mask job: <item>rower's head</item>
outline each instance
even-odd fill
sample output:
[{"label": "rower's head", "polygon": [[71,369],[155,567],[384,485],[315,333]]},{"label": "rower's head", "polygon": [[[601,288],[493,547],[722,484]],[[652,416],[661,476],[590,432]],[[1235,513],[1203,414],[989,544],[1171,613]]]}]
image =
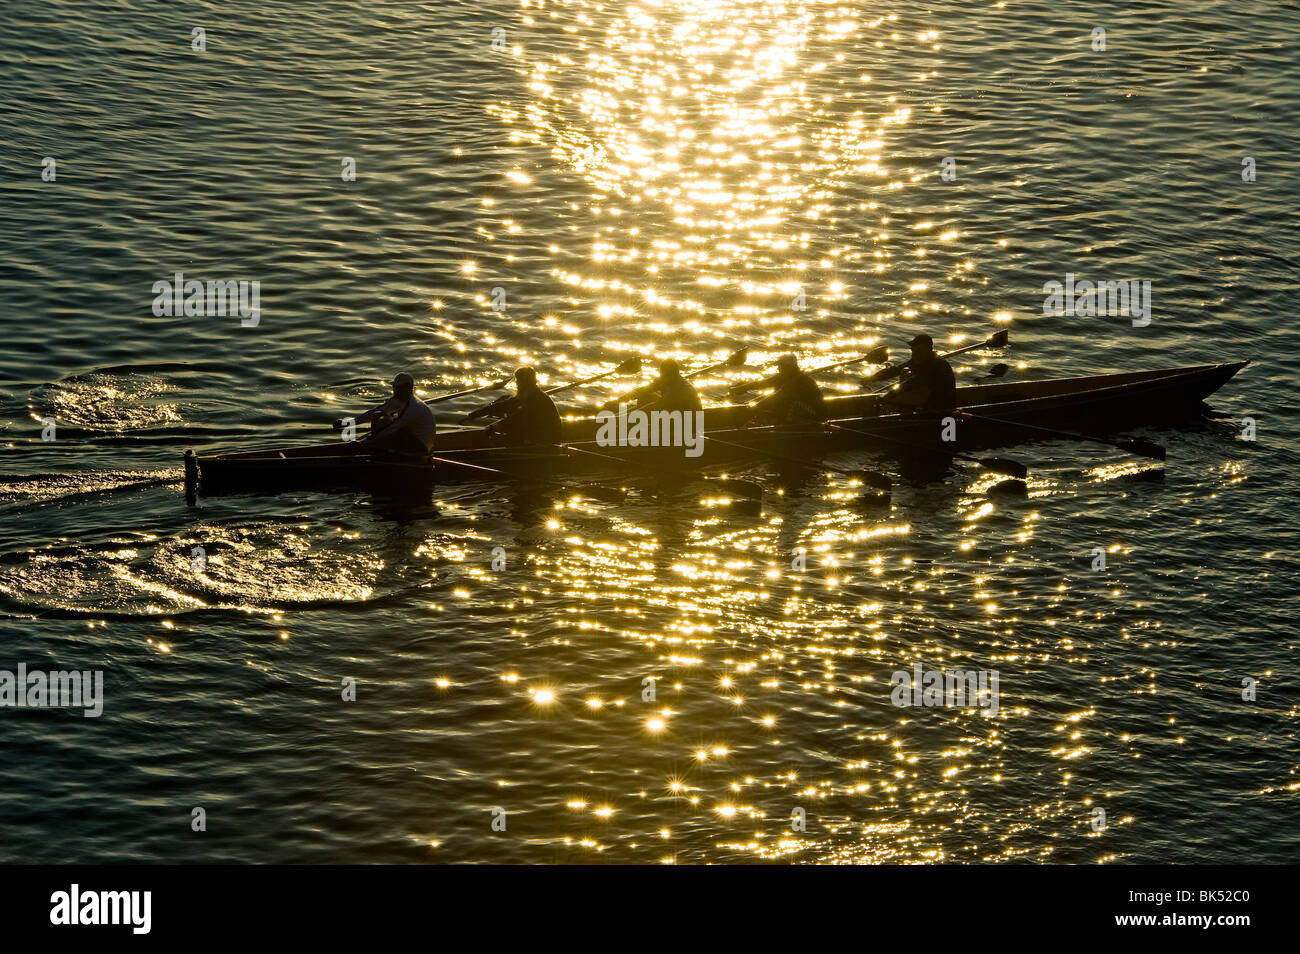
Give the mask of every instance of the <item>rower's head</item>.
[{"label": "rower's head", "polygon": [[681,368],[679,364],[676,360],[670,358],[660,362],[658,368],[660,376],[667,379],[681,378]]},{"label": "rower's head", "polygon": [[410,374],[403,372],[397,374],[391,382],[394,396],[400,399],[405,399],[411,397],[414,391],[414,379]]},{"label": "rower's head", "polygon": [[934,354],[933,338],[926,334],[917,334],[909,343],[911,349],[911,353],[913,358],[925,357]]},{"label": "rower's head", "polygon": [[787,354],[782,356],[776,361],[776,366],[778,374],[787,375],[797,373],[799,370],[797,359],[794,354]]},{"label": "rower's head", "polygon": [[536,371],[531,367],[525,366],[517,369],[514,373],[514,380],[518,391],[537,389],[538,386]]}]

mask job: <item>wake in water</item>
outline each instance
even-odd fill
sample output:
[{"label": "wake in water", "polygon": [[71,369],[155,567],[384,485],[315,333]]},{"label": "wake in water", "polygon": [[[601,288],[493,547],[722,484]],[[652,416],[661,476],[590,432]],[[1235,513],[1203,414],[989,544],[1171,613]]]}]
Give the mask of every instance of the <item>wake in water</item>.
[{"label": "wake in water", "polygon": [[41,473],[24,475],[0,474],[0,504],[8,513],[19,512],[50,504],[76,500],[90,496],[183,483],[184,476],[181,467],[173,469],[66,474]]},{"label": "wake in water", "polygon": [[434,585],[439,576],[438,565],[463,552],[464,544],[448,534],[431,536],[415,547],[400,533],[378,543],[364,533],[323,533],[321,529],[278,519],[231,527],[205,521],[172,534],[126,532],[81,539],[77,544],[52,543],[22,552],[0,553],[0,604],[12,615],[133,619],[225,611],[277,616],[287,611],[379,603]]}]

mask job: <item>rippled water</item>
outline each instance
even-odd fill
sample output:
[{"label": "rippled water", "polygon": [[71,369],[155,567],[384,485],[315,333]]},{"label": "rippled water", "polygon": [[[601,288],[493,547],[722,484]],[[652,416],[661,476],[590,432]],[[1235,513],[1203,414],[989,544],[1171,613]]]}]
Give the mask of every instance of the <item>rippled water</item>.
[{"label": "rippled water", "polygon": [[[0,667],[103,669],[105,715],[0,709],[0,860],[61,861],[1172,862],[1296,861],[1295,589],[1296,175],[1294,4],[1150,3],[527,2],[334,4],[139,3],[8,4],[1,26],[0,350]],[[897,485],[888,507],[866,506],[832,473],[791,485],[756,467],[768,490],[760,514],[706,502],[703,484],[672,490],[637,483],[625,502],[480,485],[440,489],[424,508],[354,493],[210,498],[189,509],[177,485],[181,451],[329,439],[328,420],[373,403],[396,368],[411,369],[427,394],[477,385],[526,360],[554,383],[594,373],[631,354],[706,362],[747,344],[755,370],[786,350],[824,364],[928,330],[957,347],[1009,327],[1011,351],[969,355],[958,376],[969,384],[998,359],[1014,364],[1009,380],[1253,358],[1200,423],[1142,432],[1170,448],[1164,469],[1097,446],[1050,442],[1015,450],[1032,472],[1026,500],[988,495],[990,480],[961,464],[941,482]],[[1043,283],[1066,276],[1152,281],[1153,323],[1042,315]],[[1000,711],[893,707],[889,675],[915,666],[998,671]],[[152,284],[179,271],[194,279],[260,281],[261,319],[154,317]],[[1258,421],[1258,442],[1239,439],[1246,415]],[[207,833],[190,831],[193,807],[207,811]],[[1255,702],[1240,699],[1244,677],[1260,680]],[[591,387],[571,407],[611,396]]]}]

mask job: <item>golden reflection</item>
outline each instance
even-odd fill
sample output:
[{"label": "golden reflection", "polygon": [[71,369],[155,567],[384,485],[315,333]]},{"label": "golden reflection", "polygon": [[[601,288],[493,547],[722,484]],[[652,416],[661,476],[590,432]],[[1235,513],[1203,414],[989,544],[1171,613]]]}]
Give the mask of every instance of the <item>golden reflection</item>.
[{"label": "golden reflection", "polygon": [[[861,198],[864,185],[896,190],[905,184],[881,165],[884,138],[908,123],[912,109],[893,94],[875,94],[872,74],[852,67],[869,61],[864,45],[937,49],[932,30],[908,38],[888,29],[894,15],[866,18],[860,10],[829,0],[657,0],[615,10],[584,0],[545,3],[547,16],[580,38],[573,47],[540,48],[520,56],[530,99],[522,104],[499,102],[490,108],[518,141],[538,144],[587,185],[590,222],[586,265],[569,244],[552,244],[553,278],[596,299],[595,313],[607,322],[634,320],[646,329],[721,334],[776,319],[775,338],[803,338],[808,332],[791,317],[791,300],[800,295],[819,317],[850,298],[848,275],[859,271],[872,254],[886,267],[890,237],[864,227],[861,241],[848,241],[834,229],[849,206],[855,214],[878,206]],[[526,189],[534,177],[517,165],[504,173],[511,187]],[[504,219],[486,226],[490,240],[511,232]],[[930,240],[951,243],[961,233],[946,227]],[[939,223],[913,228],[926,234]],[[525,12],[542,6],[523,0]]]},{"label": "golden reflection", "polygon": [[[727,832],[728,848],[768,859],[810,851],[819,861],[943,861],[935,833],[950,831],[954,811],[979,817],[968,788],[1015,784],[994,726],[1023,724],[1031,713],[1007,700],[995,720],[977,712],[902,710],[890,705],[890,673],[914,664],[1005,668],[1087,650],[1096,631],[1116,628],[1116,608],[1100,599],[1081,607],[1063,571],[1038,588],[1052,599],[1034,604],[1028,576],[1050,570],[1036,511],[990,491],[1004,478],[957,465],[947,481],[919,487],[897,479],[893,502],[864,509],[857,481],[816,476],[799,484],[760,466],[736,474],[765,483],[761,514],[748,516],[715,485],[658,486],[639,476],[625,502],[605,507],[565,485],[539,504],[526,527],[503,511],[458,510],[456,519],[477,523],[453,543],[427,547],[440,562],[436,593],[455,613],[490,600],[516,614],[504,631],[513,648],[492,688],[514,702],[522,682],[558,740],[571,728],[574,761],[559,761],[569,822],[617,818],[619,849],[673,838],[671,861],[698,861],[698,831]],[[719,362],[744,339],[755,367],[790,349],[829,362],[921,326],[957,347],[984,334],[946,321],[954,282],[975,282],[966,228],[936,202],[911,202],[928,170],[888,158],[928,116],[901,83],[934,78],[928,54],[897,70],[888,57],[939,40],[852,5],[814,0],[664,0],[608,5],[580,0],[525,0],[524,10],[567,36],[516,52],[530,99],[492,107],[516,139],[476,213],[483,241],[458,264],[481,309],[492,307],[492,287],[526,278],[541,286],[509,302],[478,339],[496,360],[539,363],[548,381],[570,381],[609,370],[609,353]],[[1085,716],[1067,719],[1051,755],[1083,774],[1093,746]],[[628,375],[566,397],[566,412],[642,383]],[[818,803],[818,835],[791,832],[787,804],[797,798]],[[483,556],[495,543],[528,550],[505,574],[489,570]],[[455,347],[469,337],[450,328],[451,304],[426,316]],[[1032,505],[1050,505],[1062,482],[1035,474]],[[650,673],[674,708],[645,704],[641,680]],[[465,387],[493,380],[499,368],[464,363]],[[700,378],[706,402],[722,401],[728,375]],[[603,852],[607,846],[577,831],[565,844]],[[601,803],[630,793],[644,798],[632,812]],[[586,798],[571,795],[602,774],[612,781]],[[1123,617],[1126,637],[1138,638],[1151,622]],[[539,673],[563,673],[560,687],[535,683]],[[863,455],[847,455],[836,466],[866,467]],[[828,387],[856,390],[856,373]],[[564,201],[534,215],[553,193]],[[1124,475],[1099,468],[1089,480]],[[958,372],[973,381],[979,361]],[[1040,817],[1062,810],[1035,804]]]}]

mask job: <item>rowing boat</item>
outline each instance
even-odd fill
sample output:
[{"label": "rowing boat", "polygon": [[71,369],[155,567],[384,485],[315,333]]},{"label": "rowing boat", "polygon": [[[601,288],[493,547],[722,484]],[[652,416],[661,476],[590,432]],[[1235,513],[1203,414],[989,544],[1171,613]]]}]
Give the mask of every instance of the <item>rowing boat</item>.
[{"label": "rowing boat", "polygon": [[1042,440],[1033,427],[1063,428],[1099,435],[1188,415],[1249,362],[1242,362],[1021,382],[964,386],[957,389],[957,414],[944,440],[938,415],[888,413],[876,395],[858,394],[829,397],[826,402],[829,419],[853,430],[816,426],[744,427],[752,409],[742,404],[704,410],[705,439],[700,456],[686,457],[681,448],[605,447],[597,442],[598,421],[590,417],[564,421],[562,445],[515,448],[493,446],[484,430],[472,429],[439,433],[431,462],[358,453],[359,445],[339,442],[214,455],[186,454],[186,483],[205,494],[302,488],[363,487],[393,491],[417,490],[441,483],[498,478],[526,479],[649,469],[691,470],[782,456],[812,462],[820,455],[844,449],[863,449],[895,457],[956,452]]}]

